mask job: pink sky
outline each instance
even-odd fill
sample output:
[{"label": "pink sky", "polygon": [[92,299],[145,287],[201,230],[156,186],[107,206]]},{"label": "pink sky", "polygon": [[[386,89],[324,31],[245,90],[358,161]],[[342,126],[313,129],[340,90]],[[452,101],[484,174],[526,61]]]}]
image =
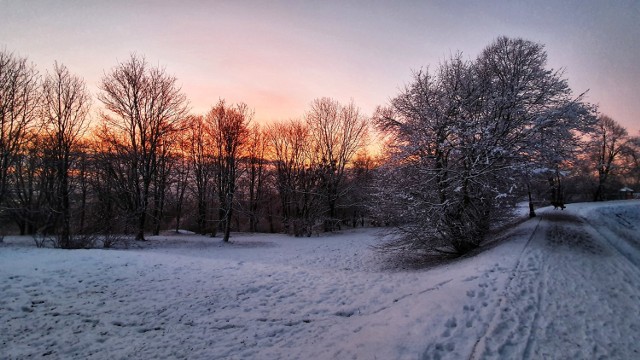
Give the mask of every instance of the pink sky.
[{"label": "pink sky", "polygon": [[636,134],[640,129],[640,65],[640,1],[564,1],[560,6],[554,1],[465,2],[461,1],[97,1],[34,1],[0,0],[0,46],[30,58],[43,73],[57,60],[84,78],[94,94],[102,75],[133,52],[145,55],[149,62],[165,66],[168,73],[175,75],[190,100],[193,113],[205,113],[220,97],[230,102],[244,102],[254,109],[258,121],[282,120],[301,116],[314,98],[328,96],[343,102],[353,101],[367,116],[398,93],[398,89],[410,80],[412,70],[427,66],[436,67],[441,60],[460,49],[471,58],[500,34],[524,38],[546,44],[551,67],[565,67],[570,84],[576,94],[590,89],[588,100]]}]

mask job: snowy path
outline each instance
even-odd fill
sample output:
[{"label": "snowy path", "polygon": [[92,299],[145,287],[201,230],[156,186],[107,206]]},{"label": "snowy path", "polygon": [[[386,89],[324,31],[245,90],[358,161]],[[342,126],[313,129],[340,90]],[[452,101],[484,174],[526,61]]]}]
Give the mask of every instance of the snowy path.
[{"label": "snowy path", "polygon": [[248,359],[389,359],[606,358],[638,359],[640,332],[640,201],[600,204],[571,204],[566,211],[541,211],[541,217],[523,223],[480,254],[426,270],[389,271],[380,267],[380,258],[368,247],[378,241],[373,230],[352,231],[318,238],[297,239],[276,235],[235,235],[233,244],[223,244],[211,238],[170,236],[154,238],[141,249],[119,251],[34,249],[28,239],[8,238],[0,248],[0,359],[44,358],[49,359]]},{"label": "snowy path", "polygon": [[[587,206],[576,211],[557,212],[549,211],[542,214],[539,224],[525,247],[505,289],[498,301],[498,310],[484,334],[475,346],[471,358],[561,358],[584,359],[606,358],[625,359],[638,358],[640,354],[640,323],[640,271],[638,267],[640,238],[637,225],[637,213],[621,207],[610,209],[605,212],[589,210]],[[616,218],[626,223],[625,236],[621,237],[610,230],[614,229],[620,233],[621,228],[607,222]]]}]

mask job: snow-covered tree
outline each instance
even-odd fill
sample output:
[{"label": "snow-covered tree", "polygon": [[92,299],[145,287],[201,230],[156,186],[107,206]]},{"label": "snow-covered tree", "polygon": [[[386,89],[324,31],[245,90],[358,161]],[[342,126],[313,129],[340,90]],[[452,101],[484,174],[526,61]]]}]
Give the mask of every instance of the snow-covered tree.
[{"label": "snow-covered tree", "polygon": [[453,56],[434,71],[425,70],[415,73],[413,81],[385,108],[378,109],[375,120],[379,129],[387,133],[390,141],[387,146],[389,161],[383,168],[376,202],[380,213],[385,212],[386,221],[395,224],[400,236],[400,246],[439,252],[463,254],[478,246],[494,221],[501,216],[506,206],[522,188],[523,167],[533,158],[541,134],[550,141],[557,141],[568,134],[576,135],[591,115],[591,108],[579,97],[575,98],[560,71],[546,69],[546,53],[542,45],[524,40],[501,37],[484,49],[475,61],[465,60],[461,54]]}]

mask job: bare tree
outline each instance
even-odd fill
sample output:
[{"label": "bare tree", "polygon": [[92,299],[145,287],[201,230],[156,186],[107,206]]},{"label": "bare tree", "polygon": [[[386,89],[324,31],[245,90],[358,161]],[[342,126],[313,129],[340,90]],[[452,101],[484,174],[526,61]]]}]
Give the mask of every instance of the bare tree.
[{"label": "bare tree", "polygon": [[153,207],[152,211],[153,235],[158,235],[165,213],[165,209],[166,197],[169,185],[170,177],[174,170],[176,157],[174,157],[180,131],[170,133],[162,139],[162,142],[158,148],[157,154],[154,160],[155,162],[154,167],[157,169],[152,180]]},{"label": "bare tree", "polygon": [[630,182],[637,188],[640,184],[640,134],[637,136],[631,137],[629,141],[629,150],[627,158],[629,165],[630,170],[629,171]]},{"label": "bare tree", "polygon": [[229,106],[221,99],[218,104],[210,110],[206,117],[206,121],[208,125],[209,135],[212,139],[214,160],[216,164],[216,182],[219,201],[219,221],[223,235],[223,242],[229,242],[236,184],[239,176],[239,162],[243,147],[247,140],[249,123],[251,122],[253,115],[246,104],[238,104],[234,106]]},{"label": "bare tree", "polygon": [[187,129],[189,140],[189,154],[193,176],[194,189],[197,206],[197,217],[198,233],[203,234],[207,233],[210,229],[208,223],[208,204],[211,198],[210,193],[212,179],[214,170],[211,139],[208,135],[207,124],[203,116],[190,116],[187,120],[188,125]]},{"label": "bare tree", "polygon": [[0,207],[7,196],[8,176],[10,168],[15,164],[29,140],[28,136],[31,128],[35,125],[39,96],[39,75],[34,66],[28,63],[26,58],[22,58],[4,50],[0,50]]},{"label": "bare tree", "polygon": [[126,239],[120,235],[128,233],[132,222],[131,218],[136,206],[134,202],[135,198],[129,194],[128,174],[130,167],[129,154],[121,148],[124,141],[113,137],[119,135],[113,133],[107,128],[107,124],[103,123],[95,130],[92,138],[90,160],[88,171],[91,173],[87,180],[92,194],[92,203],[89,207],[87,219],[87,230],[92,233],[102,234],[103,238],[103,246],[107,248],[112,246],[115,242]]},{"label": "bare tree", "polygon": [[43,215],[46,205],[50,203],[47,198],[53,191],[53,181],[50,175],[50,168],[45,166],[47,159],[46,143],[41,135],[30,132],[27,136],[28,141],[21,150],[17,159],[13,162],[8,182],[11,184],[11,196],[7,196],[5,200],[9,215],[17,225],[21,235],[27,234],[32,235],[45,223],[49,224],[51,220],[46,218],[51,215],[52,211],[46,211]]},{"label": "bare tree", "polygon": [[266,168],[266,135],[262,128],[257,123],[250,128],[247,144],[245,159],[245,172],[247,180],[248,203],[247,208],[247,212],[249,216],[249,230],[256,233],[259,219],[258,214],[260,205],[264,196],[264,188]]},{"label": "bare tree", "polygon": [[370,200],[372,199],[371,194],[373,186],[373,175],[378,165],[376,160],[365,150],[361,150],[356,156],[352,162],[352,166],[349,168],[347,180],[348,182],[348,192],[346,196],[346,207],[350,214],[352,227],[365,226],[365,219],[369,217]]},{"label": "bare tree", "polygon": [[[186,137],[190,135],[188,131],[182,131],[178,139],[176,150],[171,155],[171,160],[174,164],[174,170],[172,173],[171,180],[169,185],[173,191],[173,195],[175,204],[176,228],[175,227],[176,233],[181,229],[183,210],[186,196],[188,196],[187,191],[192,180],[191,174],[192,170],[192,162],[189,156],[191,146],[190,141]],[[185,130],[190,127],[185,126]]]},{"label": "bare tree", "polygon": [[149,66],[144,57],[132,55],[128,61],[119,64],[103,77],[100,85],[101,93],[97,96],[108,112],[102,116],[106,136],[114,142],[115,147],[128,161],[122,180],[127,189],[125,193],[130,199],[136,221],[136,240],[144,240],[144,232],[146,227],[147,211],[150,200],[150,186],[158,170],[158,157],[162,150],[163,139],[171,133],[177,131],[179,123],[187,114],[187,99],[176,83],[176,78],[167,74],[163,68]]},{"label": "bare tree", "polygon": [[305,122],[293,121],[276,123],[269,127],[267,138],[272,157],[275,163],[276,177],[275,181],[280,200],[282,212],[282,221],[286,232],[298,236],[306,235],[310,236],[314,225],[324,211],[320,206],[320,180],[316,146],[310,137],[309,129]]},{"label": "bare tree", "polygon": [[91,104],[91,98],[83,80],[76,76],[72,75],[64,65],[55,63],[53,71],[45,76],[42,86],[42,119],[44,123],[43,129],[49,143],[48,155],[53,162],[51,166],[55,175],[55,194],[51,206],[57,216],[56,222],[59,227],[57,245],[63,248],[73,248],[84,245],[74,243],[71,231],[71,208],[70,195],[72,188],[70,180],[75,154],[78,150],[78,145],[87,128],[87,118]]},{"label": "bare tree", "polygon": [[326,231],[332,231],[337,216],[336,209],[338,200],[346,194],[345,170],[355,155],[364,145],[365,138],[367,134],[367,119],[359,113],[359,111],[352,102],[345,106],[336,101],[329,98],[321,98],[313,101],[311,109],[305,116],[306,122],[309,128],[311,137],[317,147],[325,199],[329,214],[329,219],[324,226]]},{"label": "bare tree", "polygon": [[592,138],[593,155],[595,158],[597,174],[598,174],[597,185],[594,195],[594,201],[600,201],[605,200],[605,188],[607,181],[615,171],[616,165],[616,161],[627,147],[628,135],[627,130],[616,122],[615,120],[605,115],[601,115],[598,119],[596,131]]}]

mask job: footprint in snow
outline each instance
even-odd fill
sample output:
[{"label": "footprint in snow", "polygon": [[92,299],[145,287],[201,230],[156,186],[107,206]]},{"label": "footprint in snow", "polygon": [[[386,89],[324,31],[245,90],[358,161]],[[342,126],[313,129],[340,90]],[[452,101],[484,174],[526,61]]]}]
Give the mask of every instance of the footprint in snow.
[{"label": "footprint in snow", "polygon": [[451,330],[457,327],[457,322],[455,317],[448,319],[446,323],[445,322],[445,326],[447,329],[443,332],[442,337],[449,337],[451,334]]},{"label": "footprint in snow", "polygon": [[450,342],[445,344],[442,343],[430,344],[423,354],[422,357],[423,360],[436,359],[441,359],[443,355],[442,353],[448,352],[452,352],[455,350],[455,346],[453,342]]},{"label": "footprint in snow", "polygon": [[451,317],[445,324],[445,326],[448,328],[453,328],[457,327],[457,322],[455,317]]}]

